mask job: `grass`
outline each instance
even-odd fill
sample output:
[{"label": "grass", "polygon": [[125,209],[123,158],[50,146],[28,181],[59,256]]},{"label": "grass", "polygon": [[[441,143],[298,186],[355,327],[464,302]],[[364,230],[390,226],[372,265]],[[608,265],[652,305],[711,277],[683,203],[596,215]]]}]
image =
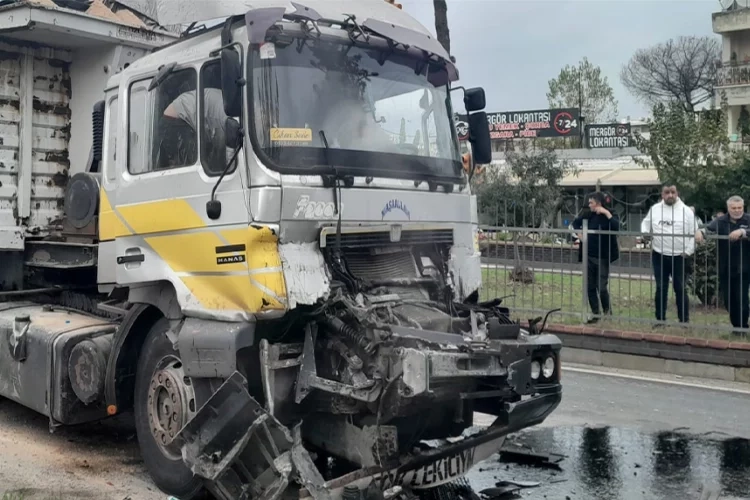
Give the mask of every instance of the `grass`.
[{"label": "grass", "polygon": [[[534,284],[523,284],[510,280],[511,270],[499,267],[483,269],[483,280],[482,299],[487,300],[497,297],[507,297],[503,302],[518,319],[524,320],[544,314],[550,309],[561,308],[561,312],[550,316],[549,323],[568,324],[580,324],[590,317],[590,310],[584,289],[582,276],[568,271],[552,270],[534,271]],[[609,329],[648,332],[654,331],[655,315],[655,282],[651,279],[624,277],[611,277],[609,284],[613,316],[600,323],[602,328]],[[677,313],[674,292],[670,287],[667,316],[667,324],[658,332],[694,337],[706,337],[736,340],[731,334],[731,325],[727,311],[703,306],[694,295],[690,294],[690,323],[685,328],[677,324]]]}]

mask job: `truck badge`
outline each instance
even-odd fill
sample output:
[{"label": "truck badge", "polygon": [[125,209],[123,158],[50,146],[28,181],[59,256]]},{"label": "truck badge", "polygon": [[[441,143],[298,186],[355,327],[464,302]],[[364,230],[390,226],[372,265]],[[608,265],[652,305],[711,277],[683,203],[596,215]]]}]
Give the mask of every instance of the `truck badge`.
[{"label": "truck badge", "polygon": [[390,213],[395,210],[400,211],[405,214],[408,219],[411,220],[411,216],[410,212],[408,208],[404,202],[398,199],[394,199],[387,202],[381,212],[381,219],[384,220],[386,216]]},{"label": "truck badge", "polygon": [[[333,202],[311,201],[309,195],[303,195],[298,198],[296,209],[293,214],[293,218],[316,219],[332,219],[335,215],[335,207]],[[343,210],[343,204],[340,202],[340,210]]]}]

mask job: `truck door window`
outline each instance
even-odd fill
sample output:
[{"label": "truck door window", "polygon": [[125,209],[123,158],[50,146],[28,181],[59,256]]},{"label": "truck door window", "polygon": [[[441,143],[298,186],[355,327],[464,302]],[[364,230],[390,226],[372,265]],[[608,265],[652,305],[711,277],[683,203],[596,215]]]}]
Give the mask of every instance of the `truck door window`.
[{"label": "truck door window", "polygon": [[191,69],[178,71],[171,75],[156,88],[149,93],[148,86],[151,80],[136,82],[131,85],[129,115],[129,151],[128,166],[130,174],[137,174],[196,165],[198,156],[197,111],[197,73]]},{"label": "truck door window", "polygon": [[[208,175],[215,176],[221,175],[232,156],[233,151],[226,147],[225,130],[225,123],[227,116],[224,111],[223,98],[221,87],[221,71],[220,62],[216,60],[205,64],[201,70],[201,111],[200,115],[201,127],[201,162],[205,171]],[[236,160],[228,172],[232,172],[236,166]]]}]

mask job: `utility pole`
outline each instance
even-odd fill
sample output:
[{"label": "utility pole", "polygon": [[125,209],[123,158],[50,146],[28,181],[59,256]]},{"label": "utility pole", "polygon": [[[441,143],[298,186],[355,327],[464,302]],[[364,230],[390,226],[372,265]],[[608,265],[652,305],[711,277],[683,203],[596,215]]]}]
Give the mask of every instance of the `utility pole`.
[{"label": "utility pole", "polygon": [[585,118],[583,114],[583,97],[582,74],[582,63],[579,63],[578,74],[578,82],[579,104],[579,115],[580,125],[579,134],[580,146],[583,150],[584,146],[584,140],[585,128],[584,124]]}]

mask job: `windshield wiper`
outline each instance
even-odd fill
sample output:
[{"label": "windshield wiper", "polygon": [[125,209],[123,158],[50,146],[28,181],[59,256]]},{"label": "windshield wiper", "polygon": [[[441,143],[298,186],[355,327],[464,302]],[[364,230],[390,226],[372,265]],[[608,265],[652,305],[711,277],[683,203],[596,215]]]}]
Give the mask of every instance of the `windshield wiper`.
[{"label": "windshield wiper", "polygon": [[335,213],[337,216],[336,235],[333,253],[333,263],[339,272],[341,276],[348,276],[349,274],[346,269],[345,265],[341,256],[341,231],[342,227],[341,196],[341,181],[344,180],[348,188],[353,184],[353,176],[342,176],[331,160],[330,155],[330,147],[325,132],[321,129],[319,133],[322,142],[325,148],[326,161],[332,174],[321,176],[325,187],[333,187]]}]

